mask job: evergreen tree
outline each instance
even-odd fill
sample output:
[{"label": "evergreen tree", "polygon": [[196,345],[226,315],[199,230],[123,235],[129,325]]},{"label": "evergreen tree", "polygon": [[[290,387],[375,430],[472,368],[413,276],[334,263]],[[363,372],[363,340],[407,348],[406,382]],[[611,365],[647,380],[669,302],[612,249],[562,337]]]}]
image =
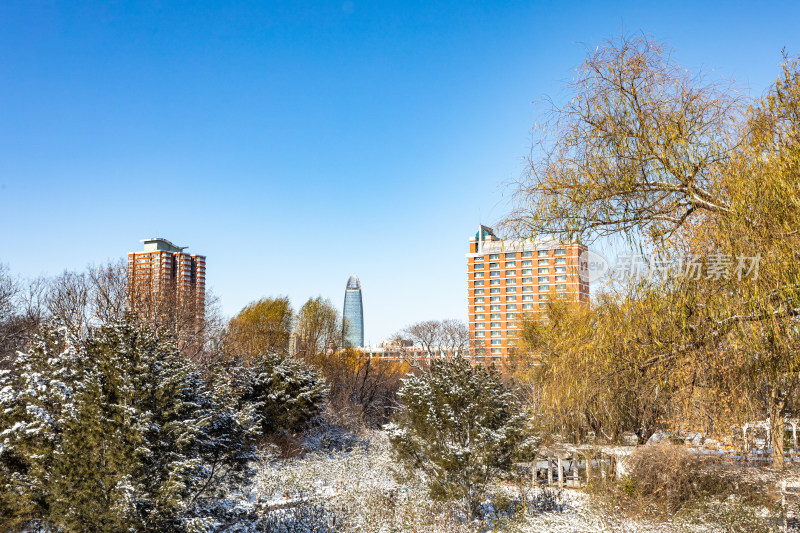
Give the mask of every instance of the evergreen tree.
[{"label": "evergreen tree", "polygon": [[433,360],[429,371],[406,379],[398,395],[402,403],[397,422],[386,426],[395,454],[408,466],[421,470],[427,479],[431,497],[442,500],[461,500],[465,511],[472,517],[480,496],[484,494],[487,482],[500,472],[509,469],[516,446],[522,441],[525,419],[511,393],[502,387],[498,373],[492,368],[474,367],[464,358],[451,360]]},{"label": "evergreen tree", "polygon": [[14,371],[0,375],[0,428],[0,463],[0,513],[10,518],[0,527],[12,531],[37,526],[67,531],[209,531],[230,512],[225,498],[231,489],[248,482],[253,449],[250,443],[258,435],[258,419],[251,404],[238,409],[222,403],[223,394],[201,380],[197,370],[180,355],[173,344],[126,321],[102,327],[83,343],[62,332],[49,329],[27,354],[21,354]]},{"label": "evergreen tree", "polygon": [[245,404],[252,404],[259,415],[263,434],[273,434],[280,431],[297,432],[304,430],[308,424],[319,417],[324,408],[328,393],[328,386],[324,378],[302,361],[272,353],[257,357],[250,366],[242,371],[244,378],[241,394],[241,401]]}]

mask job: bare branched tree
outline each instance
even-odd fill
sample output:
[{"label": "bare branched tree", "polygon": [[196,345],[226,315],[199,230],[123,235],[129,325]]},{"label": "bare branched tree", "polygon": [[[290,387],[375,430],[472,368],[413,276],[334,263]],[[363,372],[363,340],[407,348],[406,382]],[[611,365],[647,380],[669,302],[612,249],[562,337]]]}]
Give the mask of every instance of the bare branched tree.
[{"label": "bare branched tree", "polygon": [[724,213],[731,209],[721,190],[720,177],[741,140],[740,123],[747,103],[729,82],[714,81],[679,67],[666,47],[645,36],[608,41],[589,53],[575,80],[566,87],[573,97],[563,106],[550,101],[550,110],[535,132],[539,135],[531,152],[527,173],[516,184],[513,210],[501,224],[505,232],[524,237],[553,234],[569,239],[590,240],[623,232],[659,240],[669,237],[700,211]]},{"label": "bare branched tree", "polygon": [[402,354],[407,363],[414,368],[421,370],[429,368],[431,361],[438,358],[450,359],[463,356],[469,347],[469,330],[463,322],[453,319],[445,320],[428,320],[419,322],[406,327],[397,334],[394,339],[396,347]]}]

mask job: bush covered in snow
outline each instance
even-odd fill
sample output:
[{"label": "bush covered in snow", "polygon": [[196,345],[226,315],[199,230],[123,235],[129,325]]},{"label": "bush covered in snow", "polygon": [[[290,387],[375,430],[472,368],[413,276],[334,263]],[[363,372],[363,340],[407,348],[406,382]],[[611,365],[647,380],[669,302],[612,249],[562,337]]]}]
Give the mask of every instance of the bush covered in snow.
[{"label": "bush covered in snow", "polygon": [[492,368],[473,366],[466,359],[459,358],[452,360],[433,360],[428,372],[406,378],[398,395],[402,403],[396,422],[385,426],[397,457],[407,466],[421,471],[426,476],[430,497],[439,500],[459,500],[468,516],[472,517],[488,483],[502,471],[510,468],[518,444],[522,442],[525,417],[512,394],[502,387],[498,373]]},{"label": "bush covered in snow", "polygon": [[173,344],[157,337],[153,332],[124,321],[102,327],[83,342],[50,327],[27,353],[20,354],[13,369],[0,375],[0,487],[0,529],[14,531],[39,529],[57,531],[208,531],[225,521],[242,519],[233,501],[237,488],[249,482],[254,449],[249,443],[258,435],[258,419],[251,405],[238,409],[221,401],[228,393],[216,390],[201,379],[196,368],[180,355]]},{"label": "bush covered in snow", "polygon": [[328,390],[325,380],[305,363],[291,357],[268,353],[254,358],[246,368],[239,369],[240,391],[240,403],[254,405],[260,417],[262,433],[267,435],[282,431],[294,433],[302,431],[308,427],[309,423],[318,418],[324,409]]}]

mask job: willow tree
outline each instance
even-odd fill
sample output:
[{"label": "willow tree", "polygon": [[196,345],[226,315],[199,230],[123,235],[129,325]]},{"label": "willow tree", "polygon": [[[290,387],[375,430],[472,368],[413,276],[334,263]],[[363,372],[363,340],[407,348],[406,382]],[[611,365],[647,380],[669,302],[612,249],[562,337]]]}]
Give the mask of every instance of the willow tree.
[{"label": "willow tree", "polygon": [[[552,106],[530,158],[529,170],[518,183],[513,210],[504,222],[505,231],[525,237],[547,234],[590,242],[603,236],[622,235],[632,244],[664,258],[679,254],[701,265],[700,277],[678,270],[672,282],[651,284],[662,303],[626,322],[638,326],[622,329],[617,336],[602,336],[609,347],[625,336],[647,349],[648,357],[628,362],[621,356],[615,366],[671,365],[670,386],[688,393],[673,422],[681,425],[700,413],[713,414],[719,429],[750,416],[771,416],[775,466],[783,465],[783,422],[797,375],[796,325],[798,280],[797,257],[800,221],[800,175],[798,171],[800,78],[797,60],[785,62],[782,76],[763,99],[754,103],[735,91],[731,82],[713,81],[677,66],[668,49],[646,38],[622,39],[605,43],[589,54],[570,87],[573,96],[565,106]],[[641,329],[641,316],[660,327]]]},{"label": "willow tree", "polygon": [[676,370],[675,362],[654,360],[664,337],[676,331],[667,314],[658,311],[669,305],[670,300],[651,287],[641,284],[629,288],[626,294],[602,294],[591,308],[584,306],[572,307],[558,300],[547,304],[548,320],[528,320],[524,322],[521,340],[524,348],[517,357],[534,363],[516,374],[518,378],[528,379],[537,393],[537,410],[544,434],[558,434],[569,440],[581,442],[589,430],[599,438],[614,442],[620,441],[624,433],[633,432],[642,444],[668,419],[677,392],[668,377]]},{"label": "willow tree", "polygon": [[229,321],[226,340],[231,350],[241,356],[251,358],[269,353],[288,353],[294,313],[288,297],[279,297],[275,298],[264,298],[250,303]]}]

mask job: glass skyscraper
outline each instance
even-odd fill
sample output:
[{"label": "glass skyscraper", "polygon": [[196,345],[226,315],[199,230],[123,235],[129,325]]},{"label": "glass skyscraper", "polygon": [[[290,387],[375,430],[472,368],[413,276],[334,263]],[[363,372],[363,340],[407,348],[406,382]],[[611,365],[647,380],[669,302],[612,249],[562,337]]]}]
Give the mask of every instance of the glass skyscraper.
[{"label": "glass skyscraper", "polygon": [[358,277],[354,275],[348,279],[345,292],[343,316],[347,327],[345,338],[346,345],[353,347],[360,347],[364,346],[363,310],[361,288],[360,282]]}]

